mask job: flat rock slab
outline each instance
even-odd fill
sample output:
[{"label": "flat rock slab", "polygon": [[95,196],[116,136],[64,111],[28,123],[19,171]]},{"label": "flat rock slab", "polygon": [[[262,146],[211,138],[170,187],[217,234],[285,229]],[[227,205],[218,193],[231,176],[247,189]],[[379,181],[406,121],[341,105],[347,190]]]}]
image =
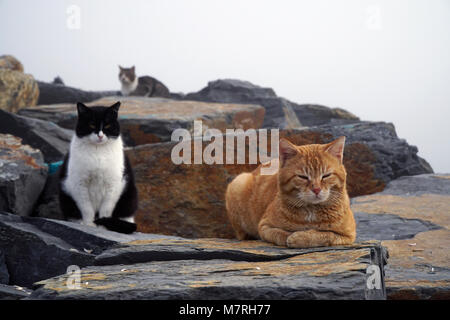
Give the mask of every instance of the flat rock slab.
[{"label": "flat rock slab", "polygon": [[80,224],[41,218],[24,217],[0,212],[0,250],[3,254],[3,259],[7,267],[10,284],[31,287],[34,282],[65,273],[69,265],[85,266],[94,264],[95,256],[111,246],[120,243],[141,240],[152,240],[162,238],[158,235],[136,233],[131,235],[126,235]]},{"label": "flat rock slab", "polygon": [[372,241],[358,243],[350,246],[332,247],[323,247],[303,249],[296,249],[281,247],[262,241],[243,241],[213,238],[193,239],[178,239],[160,238],[162,239],[142,240],[138,240],[114,246],[106,250],[96,257],[95,261],[95,265],[132,264],[153,261],[183,260],[188,259],[203,260],[222,259],[236,261],[268,261],[285,259],[293,257],[297,255],[313,252],[337,251],[342,250],[358,249],[372,247],[378,243]]},{"label": "flat rock slab", "polygon": [[396,216],[404,222],[400,227],[383,230],[379,229],[377,237],[390,253],[389,262],[385,269],[387,294],[389,299],[450,299],[450,176],[450,175],[421,175],[410,177],[403,177],[390,183],[382,193],[357,198],[353,199],[352,209],[357,212],[365,214],[372,221],[385,219],[386,215]]},{"label": "flat rock slab", "polygon": [[0,300],[18,300],[25,299],[29,297],[32,291],[26,288],[25,288],[18,286],[12,286],[1,284],[0,285]]},{"label": "flat rock slab", "polygon": [[[160,240],[149,243],[135,242],[121,248],[123,253],[127,248],[135,253],[158,250],[167,251],[161,245],[171,246],[187,252],[194,250],[214,252],[226,256],[226,251],[235,252],[235,257],[239,257],[243,261],[235,261],[224,259],[216,259],[201,261],[192,256],[188,260],[186,256],[180,255],[185,260],[171,259],[167,261],[152,261],[151,256],[146,257],[151,261],[126,265],[117,265],[91,266],[81,270],[80,289],[72,289],[67,286],[68,275],[56,277],[36,283],[36,288],[30,299],[381,299],[385,298],[382,275],[384,261],[381,247],[377,244],[365,244],[339,248],[313,249],[302,251],[276,247],[257,241],[238,242],[219,239],[208,240],[191,240],[175,241]],[[370,264],[380,269],[380,287],[371,289],[367,284],[369,275],[365,272]],[[251,262],[244,259],[248,254],[260,257],[266,255],[269,261]],[[241,255],[236,253],[242,251]]]},{"label": "flat rock slab", "polygon": [[[176,128],[184,128],[193,132],[194,120],[203,120],[203,130],[210,128],[215,128],[224,132],[227,128],[231,129],[240,128],[245,129],[262,127],[265,111],[264,107],[253,105],[197,102],[199,101],[181,101],[159,98],[133,97],[114,96],[106,97],[88,103],[89,106],[109,106],[118,101],[122,103],[119,114],[122,134],[127,145],[131,146],[164,141],[170,141],[172,133]],[[20,115],[51,121],[64,128],[74,129],[76,124],[76,104],[55,104],[53,105],[42,105],[21,110]]]}]

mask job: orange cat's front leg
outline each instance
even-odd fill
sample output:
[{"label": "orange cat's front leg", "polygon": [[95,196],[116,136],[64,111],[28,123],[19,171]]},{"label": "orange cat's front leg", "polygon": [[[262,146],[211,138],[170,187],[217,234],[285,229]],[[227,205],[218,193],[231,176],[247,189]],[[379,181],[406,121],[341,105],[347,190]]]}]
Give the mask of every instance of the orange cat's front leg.
[{"label": "orange cat's front leg", "polygon": [[287,239],[287,246],[293,248],[306,248],[313,247],[330,246],[352,244],[354,240],[350,237],[343,236],[333,232],[329,231],[305,230],[307,231],[298,231],[291,234]]},{"label": "orange cat's front leg", "polygon": [[269,225],[263,223],[259,225],[259,227],[258,232],[261,239],[265,241],[273,243],[280,246],[286,246],[286,242],[288,238],[292,233],[279,228],[269,226]]}]

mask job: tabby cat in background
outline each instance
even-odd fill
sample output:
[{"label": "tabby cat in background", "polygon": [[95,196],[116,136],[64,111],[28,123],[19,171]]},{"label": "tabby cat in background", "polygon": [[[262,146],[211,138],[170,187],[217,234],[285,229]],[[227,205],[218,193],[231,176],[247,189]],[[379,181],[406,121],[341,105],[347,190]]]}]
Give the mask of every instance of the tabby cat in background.
[{"label": "tabby cat in background", "polygon": [[250,173],[243,173],[237,176],[229,185],[226,192],[226,206],[229,219],[238,239],[242,240],[247,239],[258,238],[278,245],[299,248],[353,244],[356,236],[356,226],[346,187],[346,172],[343,162],[343,153],[345,141],[345,136],[327,144],[316,144],[297,146],[284,139],[279,140],[279,159],[271,160],[278,162],[278,171],[274,175],[261,175],[261,167],[269,164],[263,164]]},{"label": "tabby cat in background", "polygon": [[170,97],[170,93],[167,87],[163,83],[152,77],[148,76],[137,77],[135,71],[135,65],[130,68],[124,68],[119,66],[120,71],[119,74],[119,79],[121,83],[121,92],[123,96],[133,96],[156,97],[163,97],[168,98]]}]

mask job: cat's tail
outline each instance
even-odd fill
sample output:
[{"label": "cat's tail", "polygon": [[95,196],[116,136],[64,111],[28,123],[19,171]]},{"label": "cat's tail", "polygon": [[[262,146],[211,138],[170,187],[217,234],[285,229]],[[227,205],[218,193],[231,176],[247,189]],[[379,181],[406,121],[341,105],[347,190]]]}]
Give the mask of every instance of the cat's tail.
[{"label": "cat's tail", "polygon": [[96,220],[95,219],[94,223],[99,226],[103,226],[108,229],[108,230],[126,234],[130,234],[136,231],[138,226],[134,223],[115,218],[100,218]]}]

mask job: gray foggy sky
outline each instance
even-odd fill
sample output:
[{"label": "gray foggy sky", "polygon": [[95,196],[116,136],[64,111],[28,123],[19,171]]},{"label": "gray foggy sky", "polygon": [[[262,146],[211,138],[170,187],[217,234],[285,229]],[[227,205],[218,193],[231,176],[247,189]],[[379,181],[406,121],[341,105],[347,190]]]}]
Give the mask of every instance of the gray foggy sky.
[{"label": "gray foggy sky", "polygon": [[[88,1],[34,0],[0,0],[0,54],[13,54],[25,65],[25,71],[40,80],[50,81],[58,74],[66,84],[88,90],[119,89],[118,64],[125,66],[136,65],[138,75],[151,75],[162,81],[174,92],[198,91],[210,81],[220,78],[237,78],[273,88],[278,95],[298,103],[317,103],[332,107],[343,107],[365,120],[394,122],[399,136],[419,148],[419,154],[430,162],[436,172],[450,172],[450,20],[450,0],[399,0],[381,1],[357,0],[273,1],[251,0],[189,0],[133,1],[92,0]],[[79,10],[79,25],[72,9]]]}]

